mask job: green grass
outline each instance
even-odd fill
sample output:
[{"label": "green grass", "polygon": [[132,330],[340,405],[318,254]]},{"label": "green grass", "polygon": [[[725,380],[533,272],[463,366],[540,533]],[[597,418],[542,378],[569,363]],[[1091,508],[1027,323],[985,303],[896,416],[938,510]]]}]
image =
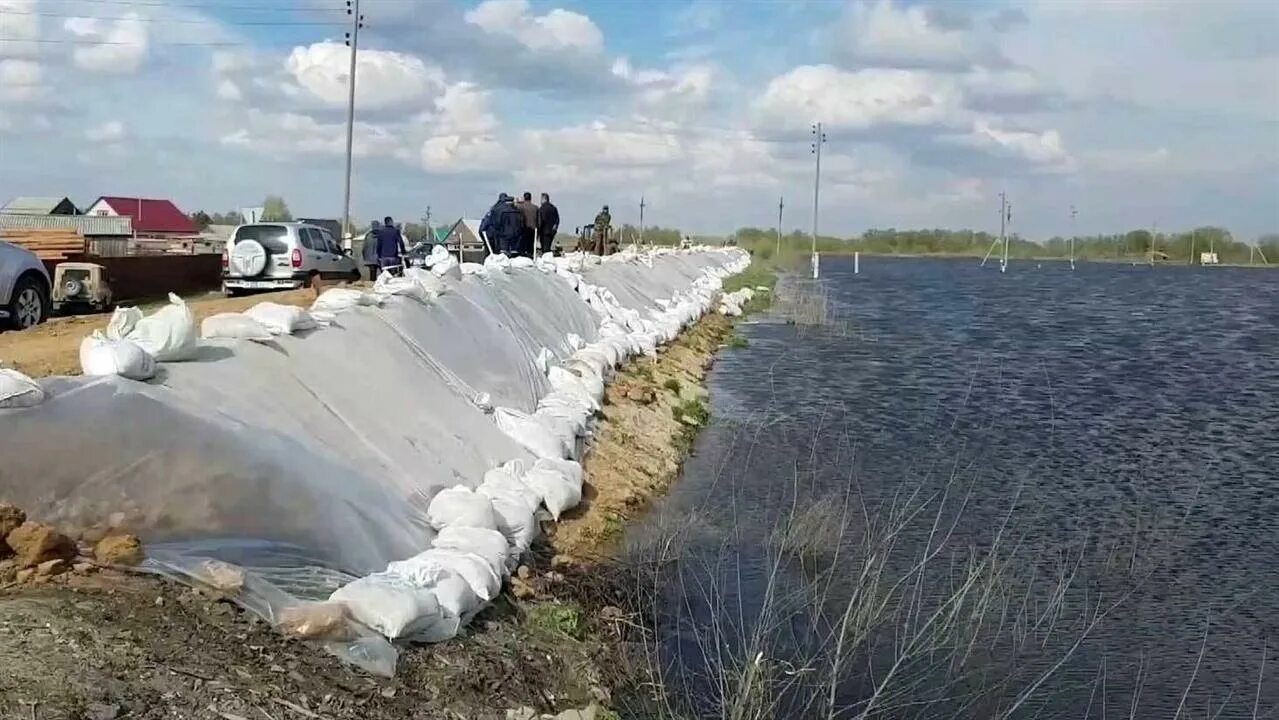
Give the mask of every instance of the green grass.
[{"label": "green grass", "polygon": [[562,602],[549,602],[532,606],[526,612],[526,624],[529,629],[544,636],[551,637],[563,635],[580,641],[586,636],[586,625],[582,610],[576,603]]},{"label": "green grass", "polygon": [[710,417],[710,411],[701,398],[693,398],[684,401],[672,407],[672,413],[675,418],[682,422],[686,417],[693,421],[693,425],[699,427],[705,425]]},{"label": "green grass", "polygon": [[749,341],[745,337],[735,333],[734,336],[728,341],[727,346],[730,348],[738,349],[747,347],[749,345]]},{"label": "green grass", "polygon": [[679,395],[681,391],[681,384],[679,380],[675,378],[669,378],[663,383],[663,387],[668,390],[677,395]]}]

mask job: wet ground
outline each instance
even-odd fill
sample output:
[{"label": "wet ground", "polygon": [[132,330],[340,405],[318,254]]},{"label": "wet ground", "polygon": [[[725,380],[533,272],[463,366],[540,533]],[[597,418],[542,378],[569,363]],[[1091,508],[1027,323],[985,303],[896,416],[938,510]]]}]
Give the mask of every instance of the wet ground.
[{"label": "wet ground", "polygon": [[746,677],[767,676],[769,710],[745,717],[824,717],[829,710],[893,717],[1275,717],[1279,712],[1279,473],[1279,273],[1250,269],[1150,267],[1013,263],[1005,275],[974,260],[864,259],[856,276],[850,258],[823,262],[829,311],[844,322],[810,330],[769,320],[739,328],[749,344],[723,352],[710,378],[713,419],[674,490],[648,524],[629,534],[638,560],[678,527],[678,561],[665,565],[653,593],[666,684],[692,708],[709,714],[741,697]]}]

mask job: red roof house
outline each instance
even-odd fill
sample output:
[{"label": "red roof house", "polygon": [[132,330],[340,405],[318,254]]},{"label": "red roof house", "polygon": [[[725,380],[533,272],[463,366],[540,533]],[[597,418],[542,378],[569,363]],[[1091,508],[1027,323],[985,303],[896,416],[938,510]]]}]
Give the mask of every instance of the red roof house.
[{"label": "red roof house", "polygon": [[192,220],[169,200],[107,196],[99,197],[83,214],[93,216],[118,216],[131,218],[133,230],[139,235],[152,236],[191,236],[198,235],[199,229]]}]

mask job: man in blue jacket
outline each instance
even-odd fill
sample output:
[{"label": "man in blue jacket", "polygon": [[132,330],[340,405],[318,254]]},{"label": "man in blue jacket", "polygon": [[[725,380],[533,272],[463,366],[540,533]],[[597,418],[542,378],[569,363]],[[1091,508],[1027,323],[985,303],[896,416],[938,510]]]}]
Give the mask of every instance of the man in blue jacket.
[{"label": "man in blue jacket", "polygon": [[497,201],[490,209],[481,222],[479,231],[487,238],[491,252],[495,254],[505,254],[511,258],[518,253],[524,222],[523,214],[514,205],[512,197],[505,193],[501,193]]},{"label": "man in blue jacket", "polygon": [[383,225],[374,231],[377,246],[378,264],[384,272],[394,268],[402,268],[404,262],[403,257],[406,253],[404,239],[391,216],[386,216],[383,221]]}]

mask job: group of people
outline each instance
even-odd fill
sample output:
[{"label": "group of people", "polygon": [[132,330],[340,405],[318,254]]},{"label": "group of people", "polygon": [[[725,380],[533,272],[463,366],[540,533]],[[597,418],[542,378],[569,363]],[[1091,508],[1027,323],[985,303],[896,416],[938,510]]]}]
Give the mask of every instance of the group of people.
[{"label": "group of people", "polygon": [[479,228],[480,233],[486,238],[491,252],[513,256],[533,257],[535,252],[545,253],[552,252],[553,242],[559,230],[560,220],[559,212],[547,193],[542,193],[540,204],[533,204],[531,192],[525,192],[520,200],[516,200],[506,193],[501,193],[497,201],[484,216]]}]

